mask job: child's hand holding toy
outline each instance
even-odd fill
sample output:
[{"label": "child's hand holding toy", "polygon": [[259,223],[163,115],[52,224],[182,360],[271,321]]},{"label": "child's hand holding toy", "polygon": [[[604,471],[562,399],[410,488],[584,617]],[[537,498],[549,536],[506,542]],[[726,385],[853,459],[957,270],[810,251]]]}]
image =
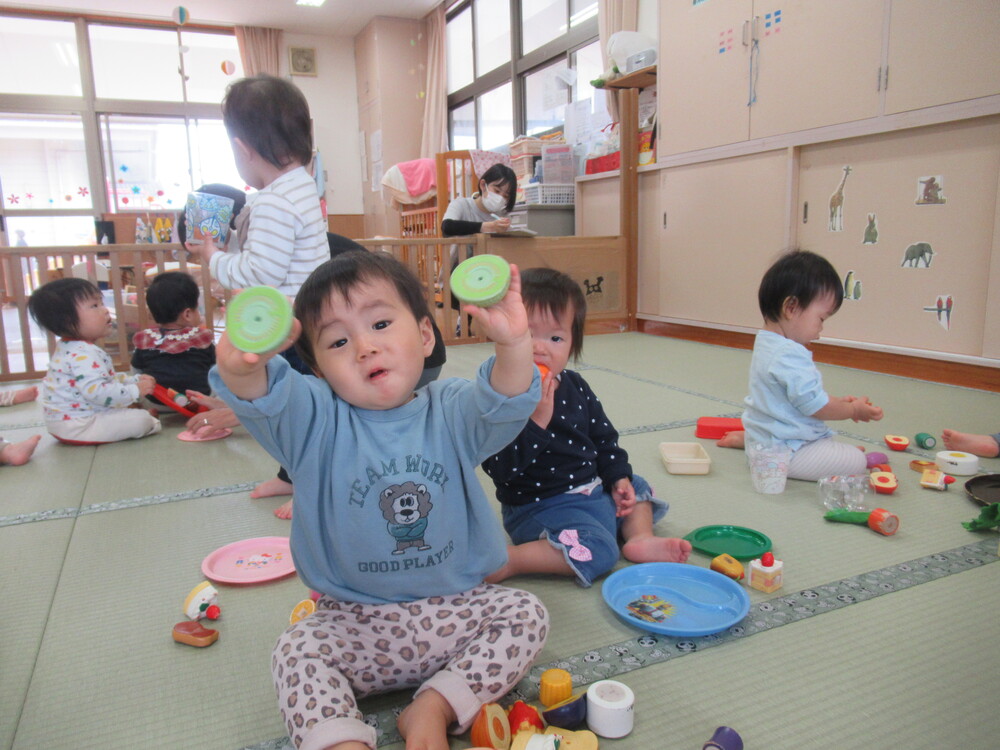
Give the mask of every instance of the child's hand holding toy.
[{"label": "child's hand holding toy", "polygon": [[140,398],[150,395],[153,391],[156,385],[155,379],[150,375],[146,374],[138,375],[137,384]]}]

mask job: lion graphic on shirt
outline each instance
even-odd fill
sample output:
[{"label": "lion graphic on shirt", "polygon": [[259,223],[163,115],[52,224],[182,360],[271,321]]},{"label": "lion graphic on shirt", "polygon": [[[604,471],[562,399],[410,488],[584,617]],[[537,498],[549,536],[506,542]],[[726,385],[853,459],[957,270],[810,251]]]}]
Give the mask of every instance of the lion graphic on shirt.
[{"label": "lion graphic on shirt", "polygon": [[399,485],[391,485],[381,492],[379,500],[379,507],[386,521],[389,534],[395,539],[396,545],[393,555],[401,555],[409,548],[414,548],[418,551],[430,550],[430,545],[425,544],[424,537],[428,522],[427,517],[432,507],[430,495],[425,485],[409,481]]}]

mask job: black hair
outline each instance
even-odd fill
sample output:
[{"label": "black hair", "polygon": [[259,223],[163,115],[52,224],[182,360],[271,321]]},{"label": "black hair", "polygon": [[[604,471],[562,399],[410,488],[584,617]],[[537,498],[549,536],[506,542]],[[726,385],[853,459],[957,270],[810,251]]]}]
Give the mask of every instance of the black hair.
[{"label": "black hair", "polygon": [[[230,198],[234,201],[233,212],[230,221],[230,229],[235,230],[235,219],[245,206],[247,197],[245,191],[220,183],[201,185],[195,192],[204,193]],[[178,216],[175,225],[180,244],[186,242],[186,213],[182,210]]]},{"label": "black hair", "polygon": [[197,309],[200,291],[195,280],[189,273],[178,271],[168,271],[155,276],[146,291],[146,303],[156,323],[163,325],[174,323],[186,309]]},{"label": "black hair", "polygon": [[100,289],[87,279],[68,277],[47,282],[32,293],[28,301],[29,312],[38,325],[55,335],[64,338],[74,338],[78,335],[79,319],[77,308],[79,302],[97,298],[103,298]]},{"label": "black hair", "polygon": [[586,313],[586,299],[578,283],[564,273],[550,268],[530,268],[521,272],[521,293],[524,304],[528,311],[537,310],[550,313],[555,317],[562,315],[571,305],[572,309],[571,336],[572,338],[570,352],[574,360],[578,360],[582,353],[584,328]]},{"label": "black hair", "polygon": [[313,331],[320,321],[325,306],[332,292],[336,292],[349,301],[351,292],[361,285],[383,279],[392,285],[418,322],[425,318],[430,319],[430,312],[419,280],[407,266],[387,253],[362,250],[349,250],[318,266],[305,281],[295,297],[294,307],[295,315],[302,323],[302,332],[296,343],[296,349],[303,362],[313,370],[318,369],[313,348]]},{"label": "black hair", "polygon": [[792,250],[782,255],[764,274],[758,292],[758,300],[761,313],[766,321],[773,322],[780,320],[786,301],[794,300],[800,308],[806,308],[818,297],[832,293],[835,299],[834,313],[839,310],[844,298],[842,283],[835,269],[827,259],[815,253],[805,250]]},{"label": "black hair", "polygon": [[517,190],[517,177],[513,170],[509,167],[501,163],[497,163],[488,168],[481,178],[488,185],[499,182],[506,188],[508,193],[506,211],[509,212],[513,209],[515,203]]},{"label": "black hair", "polygon": [[274,167],[283,168],[296,161],[305,167],[312,159],[312,137],[310,113],[307,101],[301,91],[289,81],[265,73],[233,82],[228,88],[222,103],[223,121],[230,138],[238,138],[253,149]]}]

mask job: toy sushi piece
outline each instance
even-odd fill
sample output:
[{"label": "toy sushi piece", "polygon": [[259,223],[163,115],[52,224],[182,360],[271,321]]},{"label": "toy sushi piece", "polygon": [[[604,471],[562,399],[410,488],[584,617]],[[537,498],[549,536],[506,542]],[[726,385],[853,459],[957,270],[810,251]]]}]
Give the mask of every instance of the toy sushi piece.
[{"label": "toy sushi piece", "polygon": [[853,511],[843,508],[838,508],[827,512],[824,516],[826,520],[845,523],[866,524],[874,531],[887,536],[895,534],[899,526],[899,520],[897,516],[882,508],[877,508],[872,511]]},{"label": "toy sushi piece", "polygon": [[486,254],[474,256],[464,261],[455,268],[450,277],[451,291],[461,302],[486,308],[496,304],[502,300],[508,290],[511,279],[510,264],[503,258],[497,255]]},{"label": "toy sushi piece", "polygon": [[265,286],[250,287],[233,298],[228,304],[226,314],[226,331],[232,344],[244,352],[260,354],[276,349],[286,340],[291,330],[294,317],[291,304],[286,296],[274,288]]}]

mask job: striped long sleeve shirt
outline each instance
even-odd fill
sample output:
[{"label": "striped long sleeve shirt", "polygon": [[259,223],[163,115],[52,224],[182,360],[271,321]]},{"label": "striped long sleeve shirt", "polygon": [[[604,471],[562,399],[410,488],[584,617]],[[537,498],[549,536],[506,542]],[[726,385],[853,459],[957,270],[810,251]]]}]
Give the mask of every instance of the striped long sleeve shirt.
[{"label": "striped long sleeve shirt", "polygon": [[314,180],[302,166],[286,173],[248,199],[246,220],[240,223],[238,234],[239,253],[215,253],[210,260],[211,273],[225,289],[236,289],[259,285],[271,286],[293,298],[309,274],[330,257],[325,225]]}]

